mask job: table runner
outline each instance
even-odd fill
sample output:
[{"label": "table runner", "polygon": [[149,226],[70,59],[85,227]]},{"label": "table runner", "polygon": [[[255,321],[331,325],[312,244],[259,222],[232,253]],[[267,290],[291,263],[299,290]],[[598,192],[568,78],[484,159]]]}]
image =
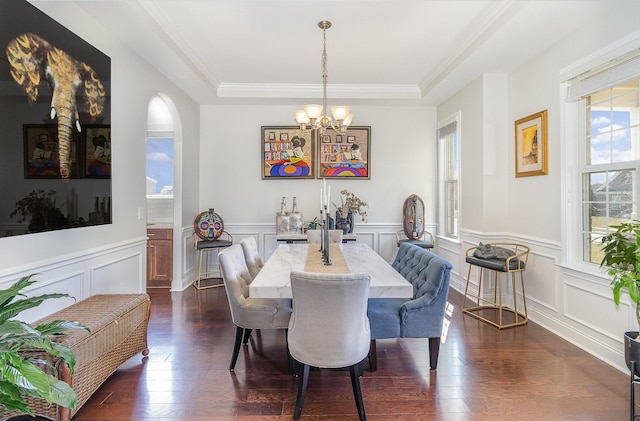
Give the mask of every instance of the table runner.
[{"label": "table runner", "polygon": [[326,273],[350,273],[350,271],[341,249],[340,244],[334,243],[329,244],[330,258],[333,264],[331,265],[325,265],[322,257],[322,253],[319,249],[319,244],[312,243],[308,248],[305,266],[305,272]]}]

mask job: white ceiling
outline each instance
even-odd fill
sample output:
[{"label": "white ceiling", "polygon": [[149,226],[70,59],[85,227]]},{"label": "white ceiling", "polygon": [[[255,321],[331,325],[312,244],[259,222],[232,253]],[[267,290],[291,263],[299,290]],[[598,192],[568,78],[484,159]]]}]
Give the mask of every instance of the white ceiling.
[{"label": "white ceiling", "polygon": [[304,99],[321,98],[321,69],[322,31],[316,24],[322,19],[330,20],[334,25],[327,32],[328,72],[328,93],[330,105],[338,98],[345,106],[362,102],[436,105],[483,73],[509,72],[541,52],[558,40],[614,7],[624,7],[625,2],[638,0],[549,1],[453,0],[76,0],[80,6],[109,28],[127,44],[201,104],[282,102],[301,103]]}]

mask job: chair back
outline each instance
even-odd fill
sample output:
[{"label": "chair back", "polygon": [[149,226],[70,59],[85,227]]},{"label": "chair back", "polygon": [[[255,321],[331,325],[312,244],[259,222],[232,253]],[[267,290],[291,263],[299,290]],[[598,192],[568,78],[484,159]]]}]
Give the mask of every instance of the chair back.
[{"label": "chair back", "polygon": [[293,312],[289,323],[288,342],[290,352],[294,359],[304,364],[322,368],[340,368],[350,366],[360,362],[368,355],[371,337],[369,323],[366,313],[371,278],[369,274],[332,274],[299,272],[293,271],[290,276],[293,299]]},{"label": "chair back", "polygon": [[251,275],[245,261],[243,250],[241,244],[235,244],[219,252],[219,261],[222,275],[230,307],[231,314],[233,322],[238,326],[245,326],[242,309],[246,306],[246,301],[249,294],[249,285],[252,280]]},{"label": "chair back", "polygon": [[322,230],[318,229],[314,230],[308,230],[306,231],[307,239],[308,243],[320,243],[321,241]]},{"label": "chair back", "polygon": [[[401,337],[430,337],[439,336],[442,329],[442,324],[448,296],[450,281],[451,263],[439,256],[415,245],[402,243],[399,248],[398,252],[392,266],[412,284],[414,293],[413,300],[406,303],[400,308],[401,328]],[[428,320],[414,321],[412,317],[408,315],[411,309],[415,309],[420,307],[429,308],[428,313],[425,309],[423,316],[429,314]]]},{"label": "chair back", "polygon": [[259,253],[256,242],[255,237],[251,236],[243,238],[239,242],[243,251],[246,264],[250,273],[252,279],[255,278],[264,265]]},{"label": "chair back", "polygon": [[332,243],[342,243],[343,237],[343,231],[341,230],[329,230],[329,242]]}]

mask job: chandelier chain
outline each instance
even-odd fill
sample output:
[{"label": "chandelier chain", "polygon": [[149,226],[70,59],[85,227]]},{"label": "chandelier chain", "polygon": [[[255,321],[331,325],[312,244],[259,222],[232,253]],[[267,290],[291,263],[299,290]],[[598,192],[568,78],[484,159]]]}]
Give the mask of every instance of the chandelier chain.
[{"label": "chandelier chain", "polygon": [[321,58],[322,74],[322,93],[323,91],[322,105],[316,104],[309,104],[305,105],[303,110],[296,111],[294,115],[297,122],[300,126],[300,130],[304,131],[313,130],[323,135],[329,127],[338,133],[344,134],[351,123],[353,116],[350,112],[350,108],[346,106],[338,106],[332,107],[331,112],[333,119],[328,115],[327,100],[327,87],[328,75],[326,39],[326,30],[332,26],[331,21],[323,20],[318,23],[318,27],[323,30],[323,46]]}]

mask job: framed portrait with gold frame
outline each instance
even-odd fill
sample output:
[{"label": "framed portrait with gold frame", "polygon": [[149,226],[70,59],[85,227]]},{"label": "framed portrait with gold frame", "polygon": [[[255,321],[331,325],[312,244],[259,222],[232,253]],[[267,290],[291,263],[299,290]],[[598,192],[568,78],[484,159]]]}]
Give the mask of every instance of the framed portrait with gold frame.
[{"label": "framed portrait with gold frame", "polygon": [[303,131],[297,126],[261,126],[262,159],[262,179],[313,179],[315,175],[315,142],[314,131]]},{"label": "framed portrait with gold frame", "polygon": [[547,109],[520,119],[515,122],[515,177],[521,177],[543,175],[548,174],[547,122]]},{"label": "framed portrait with gold frame", "polygon": [[371,146],[371,126],[352,126],[347,128],[346,133],[342,134],[331,132],[327,132],[323,137],[329,137],[329,142],[323,141],[320,145],[318,171],[318,178],[339,178],[360,179],[366,180],[370,178]]}]

